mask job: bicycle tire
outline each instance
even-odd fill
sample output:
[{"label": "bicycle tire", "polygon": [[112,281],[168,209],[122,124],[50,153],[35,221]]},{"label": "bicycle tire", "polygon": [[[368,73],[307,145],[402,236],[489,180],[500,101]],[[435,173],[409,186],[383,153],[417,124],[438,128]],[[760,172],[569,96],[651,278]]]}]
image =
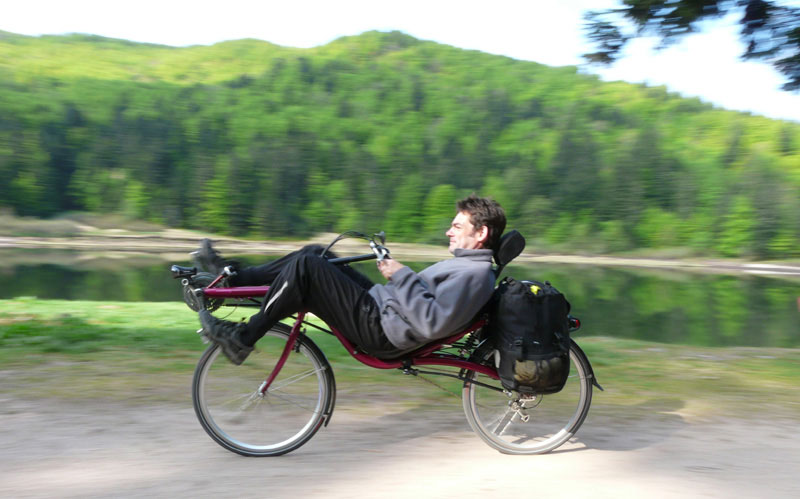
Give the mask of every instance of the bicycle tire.
[{"label": "bicycle tire", "polygon": [[241,366],[231,364],[216,345],[210,345],[199,361],[194,373],[192,389],[194,410],[203,428],[213,440],[226,449],[245,456],[258,457],[282,455],[297,449],[308,441],[328,419],[332,411],[335,398],[335,382],[331,367],[321,350],[306,336],[299,337],[283,368],[266,393],[261,395],[259,389],[276,365],[292,329],[283,324],[277,324],[257,343],[256,348]]},{"label": "bicycle tire", "polygon": [[[474,371],[467,371],[462,393],[462,402],[467,419],[474,432],[486,443],[502,453],[511,454],[542,454],[552,451],[567,442],[577,431],[587,416],[591,403],[592,396],[591,369],[587,359],[577,347],[570,346],[570,377],[563,390],[555,394],[526,397],[517,392],[495,390],[469,382],[476,381],[497,388],[502,389],[500,381]],[[493,350],[486,353],[482,360],[487,361],[493,356]]]}]

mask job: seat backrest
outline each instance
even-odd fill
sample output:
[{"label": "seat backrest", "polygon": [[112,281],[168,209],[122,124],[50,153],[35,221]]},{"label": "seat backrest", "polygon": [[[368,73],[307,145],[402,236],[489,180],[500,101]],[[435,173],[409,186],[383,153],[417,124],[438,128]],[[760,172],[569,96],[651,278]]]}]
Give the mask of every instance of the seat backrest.
[{"label": "seat backrest", "polygon": [[503,234],[497,248],[494,253],[494,257],[497,268],[495,271],[496,276],[499,276],[504,267],[515,258],[524,250],[526,242],[523,236],[517,230],[513,229]]}]

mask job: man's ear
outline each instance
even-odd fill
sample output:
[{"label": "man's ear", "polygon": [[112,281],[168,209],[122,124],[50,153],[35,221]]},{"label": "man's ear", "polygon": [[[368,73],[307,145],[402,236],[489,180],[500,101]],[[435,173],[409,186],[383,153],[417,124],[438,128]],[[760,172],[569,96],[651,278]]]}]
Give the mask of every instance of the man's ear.
[{"label": "man's ear", "polygon": [[489,236],[489,229],[487,225],[483,225],[478,231],[478,240],[485,249]]}]

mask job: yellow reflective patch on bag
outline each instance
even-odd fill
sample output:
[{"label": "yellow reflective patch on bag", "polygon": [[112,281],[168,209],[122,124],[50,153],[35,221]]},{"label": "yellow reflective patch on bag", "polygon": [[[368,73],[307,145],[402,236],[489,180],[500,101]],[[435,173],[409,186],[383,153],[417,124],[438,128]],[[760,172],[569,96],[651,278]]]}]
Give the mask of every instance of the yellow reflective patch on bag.
[{"label": "yellow reflective patch on bag", "polygon": [[530,288],[531,292],[533,292],[533,294],[538,296],[539,293],[541,289],[539,286],[535,285],[531,285]]}]

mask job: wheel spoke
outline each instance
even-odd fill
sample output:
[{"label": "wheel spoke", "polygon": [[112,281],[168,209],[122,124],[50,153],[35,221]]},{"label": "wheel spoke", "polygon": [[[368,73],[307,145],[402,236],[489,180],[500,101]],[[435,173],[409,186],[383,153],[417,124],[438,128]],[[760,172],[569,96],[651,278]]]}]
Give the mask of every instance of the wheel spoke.
[{"label": "wheel spoke", "polygon": [[288,403],[296,407],[312,412],[316,413],[318,411],[315,411],[316,405],[314,407],[310,407],[297,402],[295,402],[285,395],[281,395],[282,392],[278,391],[274,391],[270,390],[269,393],[272,396]]},{"label": "wheel spoke", "polygon": [[269,391],[278,390],[292,384],[300,381],[310,376],[318,374],[322,369],[313,369],[305,372],[296,374],[286,379],[279,383],[275,383],[271,386]]},{"label": "wheel spoke", "polygon": [[251,398],[253,397],[254,393],[247,394],[241,395],[217,402],[217,405],[224,407],[233,406],[241,402],[242,406],[248,403]]},{"label": "wheel spoke", "polygon": [[250,394],[244,402],[240,405],[239,410],[244,411],[248,410],[255,405],[256,406],[260,404],[263,399],[263,397],[258,390],[255,392]]}]

